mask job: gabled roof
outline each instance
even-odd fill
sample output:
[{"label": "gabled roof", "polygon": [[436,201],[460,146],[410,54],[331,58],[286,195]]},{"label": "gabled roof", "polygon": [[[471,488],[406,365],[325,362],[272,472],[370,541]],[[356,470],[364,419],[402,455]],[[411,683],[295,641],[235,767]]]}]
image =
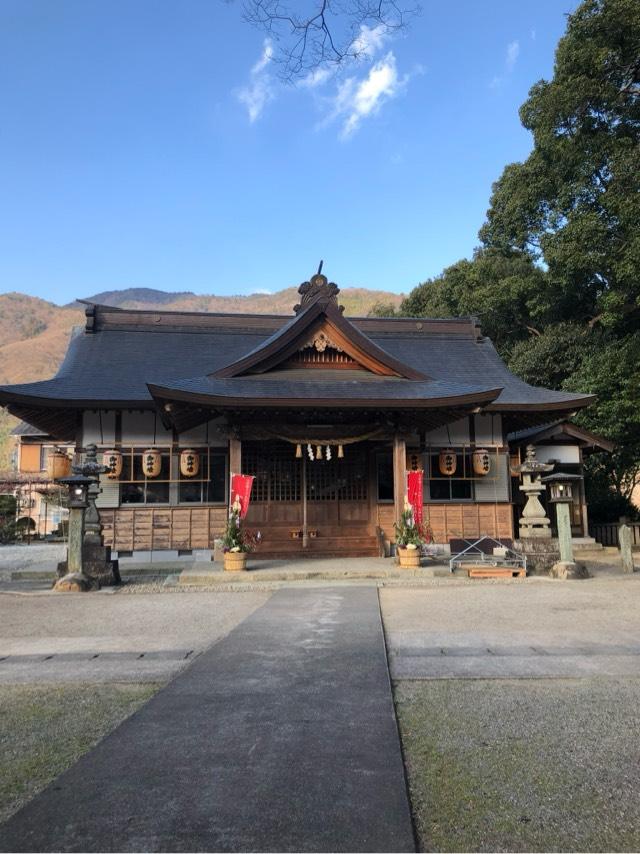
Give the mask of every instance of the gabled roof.
[{"label": "gabled roof", "polygon": [[[344,318],[335,298],[337,287],[321,276],[321,288],[314,289],[313,279],[301,287],[302,299],[296,316],[223,314],[129,310],[93,305],[87,307],[87,327],[74,331],[66,357],[56,376],[49,380],[0,387],[0,402],[16,415],[57,438],[74,438],[80,410],[94,408],[158,408],[170,401],[179,401],[183,409],[190,405],[220,409],[261,404],[267,407],[286,405],[300,409],[318,407],[384,408],[410,411],[441,408],[447,421],[475,408],[504,413],[511,428],[549,421],[549,417],[566,418],[593,400],[593,395],[578,395],[531,386],[513,375],[501,360],[490,340],[483,336],[474,318]],[[328,324],[364,370],[293,370],[286,366],[287,354],[322,324]]]},{"label": "gabled roof", "polygon": [[251,373],[263,373],[282,363],[300,347],[313,331],[326,330],[333,341],[347,354],[372,373],[387,376],[397,376],[415,380],[427,379],[426,374],[396,358],[375,343],[344,316],[335,303],[317,300],[290,320],[271,336],[238,360],[216,371],[215,376],[222,378],[235,377]]},{"label": "gabled roof", "polygon": [[19,436],[46,437],[48,435],[40,429],[24,421],[22,421],[12,429],[10,435]]},{"label": "gabled roof", "polygon": [[599,450],[611,452],[615,449],[615,444],[609,440],[591,432],[571,422],[565,421],[555,421],[551,423],[514,432],[508,435],[509,444],[519,445],[534,444],[540,444],[545,442],[574,440],[574,444],[578,444],[586,450]]}]

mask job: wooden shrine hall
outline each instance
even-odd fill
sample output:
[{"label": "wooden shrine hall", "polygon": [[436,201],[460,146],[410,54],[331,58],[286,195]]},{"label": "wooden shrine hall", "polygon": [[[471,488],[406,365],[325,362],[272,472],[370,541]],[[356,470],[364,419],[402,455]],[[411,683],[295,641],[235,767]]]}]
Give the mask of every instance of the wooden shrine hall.
[{"label": "wooden shrine hall", "polygon": [[127,310],[88,303],[85,327],[74,330],[64,362],[55,377],[44,381],[0,387],[0,405],[57,441],[75,443],[77,453],[94,442],[111,462],[97,502],[105,541],[122,556],[159,551],[172,557],[210,550],[226,523],[230,472],[255,476],[247,525],[260,530],[264,539],[255,557],[298,555],[377,555],[394,536],[394,524],[404,505],[407,469],[424,471],[424,512],[438,544],[456,537],[514,537],[508,434],[567,418],[593,398],[530,386],[510,373],[474,318],[346,318],[338,302],[339,288],[319,272],[299,287],[300,300],[292,316],[172,312]]}]

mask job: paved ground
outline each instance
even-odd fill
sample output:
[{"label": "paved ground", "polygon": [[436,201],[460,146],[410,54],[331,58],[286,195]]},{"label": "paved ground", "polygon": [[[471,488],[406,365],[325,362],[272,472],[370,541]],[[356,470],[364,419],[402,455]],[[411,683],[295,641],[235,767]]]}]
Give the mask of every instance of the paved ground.
[{"label": "paved ground", "polygon": [[101,592],[94,594],[21,594],[0,593],[0,683],[55,682],[120,682],[163,681],[184,667],[211,644],[225,635],[269,597],[268,593],[202,593],[197,596],[170,596],[155,594],[134,597]]},{"label": "paved ground", "polygon": [[640,575],[624,577],[538,584],[487,585],[483,582],[453,587],[440,586],[429,589],[381,589],[380,594],[392,677],[396,679],[572,677],[593,675],[610,676],[640,676]]},{"label": "paved ground", "polygon": [[143,707],[2,827],[0,850],[11,851],[412,851],[415,846],[385,655],[376,590],[364,588],[334,590],[280,590],[230,634],[206,652]]}]

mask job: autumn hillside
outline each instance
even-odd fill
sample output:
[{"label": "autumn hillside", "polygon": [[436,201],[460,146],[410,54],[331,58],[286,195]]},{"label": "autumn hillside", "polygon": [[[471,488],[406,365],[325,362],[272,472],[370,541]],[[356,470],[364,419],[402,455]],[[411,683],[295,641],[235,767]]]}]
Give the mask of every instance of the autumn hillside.
[{"label": "autumn hillside", "polygon": [[[18,293],[0,294],[0,384],[27,382],[47,378],[54,375],[64,355],[72,326],[84,323],[83,307],[77,303],[66,306],[59,306],[41,299]],[[296,288],[288,288],[272,294],[255,294],[247,296],[233,296],[197,295],[186,292],[172,294],[151,289],[133,289],[105,292],[89,298],[101,303],[126,308],[156,308],[163,311],[175,310],[212,312],[289,314],[298,298]],[[402,295],[359,288],[346,288],[340,292],[340,301],[348,315],[366,315],[376,302],[399,305]],[[0,407],[0,471],[8,466],[9,444],[8,433],[16,422]]]}]

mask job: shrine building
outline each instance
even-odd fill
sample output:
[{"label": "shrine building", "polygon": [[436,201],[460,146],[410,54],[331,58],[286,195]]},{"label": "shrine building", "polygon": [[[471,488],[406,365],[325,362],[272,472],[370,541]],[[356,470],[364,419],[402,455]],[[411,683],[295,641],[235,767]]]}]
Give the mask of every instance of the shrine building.
[{"label": "shrine building", "polygon": [[[583,448],[591,441],[584,431],[559,427],[594,398],[532,386],[511,374],[474,318],[346,318],[339,303],[339,288],[320,273],[301,285],[293,316],[129,310],[87,303],[85,328],[75,329],[59,373],[49,380],[0,387],[0,404],[56,442],[75,444],[77,452],[95,442],[110,466],[97,502],[105,540],[121,557],[159,551],[169,559],[210,551],[224,526],[228,508],[230,472],[255,476],[247,524],[263,533],[257,557],[380,555],[394,538],[394,523],[404,506],[407,470],[423,470],[424,510],[436,543],[447,544],[453,537],[515,538],[517,487],[511,468],[529,436],[542,435],[559,463],[581,469]],[[579,490],[573,517],[575,535],[588,534],[583,490]]]}]

